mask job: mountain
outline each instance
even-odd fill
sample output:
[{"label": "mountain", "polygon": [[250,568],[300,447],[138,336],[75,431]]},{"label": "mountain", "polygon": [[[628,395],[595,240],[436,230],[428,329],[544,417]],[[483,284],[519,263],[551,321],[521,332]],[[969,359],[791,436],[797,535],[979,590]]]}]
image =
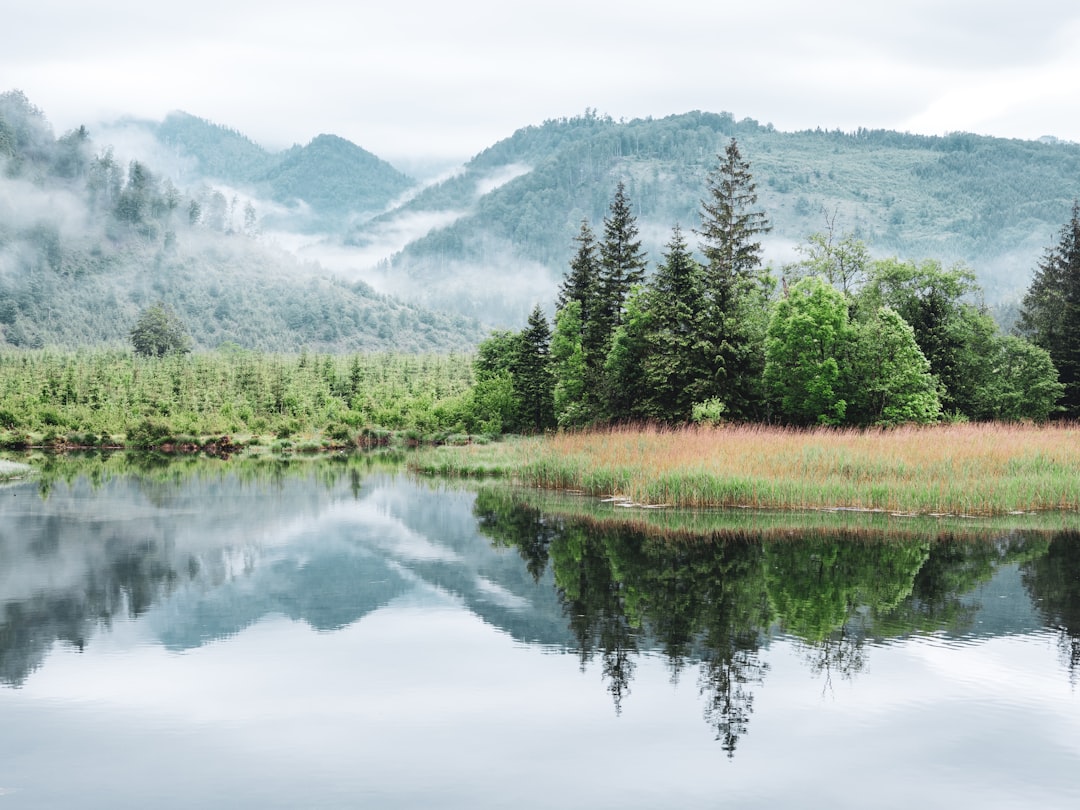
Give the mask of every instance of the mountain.
[{"label": "mountain", "polygon": [[1015,302],[1027,287],[1036,261],[1058,232],[1080,190],[1080,144],[999,139],[963,133],[934,137],[871,130],[782,132],[748,119],[736,121],[732,115],[695,112],[663,118],[617,122],[588,111],[584,116],[550,121],[520,130],[472,159],[461,173],[419,193],[403,205],[352,229],[345,241],[360,248],[395,223],[443,213],[450,221],[409,242],[379,268],[388,287],[419,302],[432,301],[492,320],[520,324],[535,300],[548,305],[571,257],[582,219],[588,219],[599,235],[616,183],[625,182],[649,257],[656,262],[674,224],[694,228],[707,174],[730,139],[736,138],[758,185],[759,203],[774,227],[765,244],[766,258],[776,267],[797,258],[796,245],[831,222],[865,240],[875,255],[966,263],[977,273],[990,303]]},{"label": "mountain", "polygon": [[239,132],[181,111],[173,111],[160,123],[149,121],[132,121],[126,122],[147,132],[179,155],[193,160],[198,174],[203,177],[214,178],[235,185],[255,183],[267,173],[277,160],[274,155]]},{"label": "mountain", "polygon": [[[110,149],[93,144],[85,127],[56,138],[42,113],[20,92],[0,93],[0,346],[127,344],[128,333],[142,309],[158,300],[169,304],[186,324],[197,347],[212,348],[227,343],[270,351],[369,351],[373,350],[448,351],[475,345],[482,334],[479,324],[463,317],[441,314],[377,293],[363,282],[347,282],[260,239],[254,208],[205,185],[186,192],[139,160],[123,166]],[[203,128],[238,154],[256,155],[240,135]],[[316,164],[334,154],[354,153],[331,138],[307,153]],[[236,160],[237,172],[255,164]]]},{"label": "mountain", "polygon": [[[294,213],[311,209],[303,225],[307,230],[334,229],[351,217],[375,215],[415,185],[415,181],[366,150],[339,136],[322,134],[304,146],[296,145],[283,152],[272,153],[236,131],[183,112],[172,112],[160,124],[141,122],[142,126],[162,144],[194,161],[196,175],[204,179],[220,181],[285,205]],[[286,217],[278,216],[281,225],[297,225]]]},{"label": "mountain", "polygon": [[[649,260],[657,262],[675,224],[687,232],[696,226],[706,178],[729,140],[736,138],[758,185],[759,205],[774,227],[764,242],[766,261],[776,270],[800,257],[797,248],[811,234],[831,227],[863,238],[875,256],[962,262],[976,273],[990,305],[1014,308],[1028,286],[1036,263],[1058,234],[1080,192],[1080,145],[1049,139],[1021,141],[958,133],[935,138],[880,130],[786,132],[726,113],[693,112],[666,117],[616,121],[590,110],[583,115],[525,127],[473,157],[459,170],[425,187],[359,147],[334,135],[319,135],[306,145],[272,153],[237,131],[184,113],[172,113],[160,122],[125,122],[146,143],[132,153],[164,183],[198,206],[199,231],[253,236],[291,246],[296,255],[333,264],[340,286],[370,299],[372,286],[413,307],[448,310],[491,326],[520,327],[536,302],[550,309],[571,257],[582,220],[587,219],[599,235],[616,184],[625,183]],[[26,143],[12,153],[15,129],[0,136],[0,150],[8,149],[9,167],[37,160]],[[55,163],[49,171],[70,181],[78,146],[61,138],[48,148],[67,149],[67,164]],[[269,277],[306,275],[305,262],[279,257],[284,265]],[[117,246],[110,242],[95,255],[93,244],[81,264],[92,267]],[[322,323],[321,304],[312,304],[299,322]],[[167,230],[184,235],[182,207]],[[390,326],[380,322],[373,332],[385,345]],[[360,304],[344,320],[366,323]],[[114,177],[97,191],[98,198],[117,189]],[[193,249],[191,240],[178,239],[180,252]],[[320,345],[344,345],[330,334]],[[52,237],[40,234],[47,254]],[[158,262],[153,252],[138,263]]]}]

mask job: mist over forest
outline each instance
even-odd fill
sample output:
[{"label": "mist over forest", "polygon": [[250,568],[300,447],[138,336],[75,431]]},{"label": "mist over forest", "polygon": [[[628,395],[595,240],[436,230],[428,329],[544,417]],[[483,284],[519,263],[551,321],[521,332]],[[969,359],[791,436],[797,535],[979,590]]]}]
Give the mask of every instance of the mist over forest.
[{"label": "mist over forest", "polygon": [[270,151],[228,126],[176,111],[160,121],[125,119],[56,135],[43,112],[18,90],[0,94],[0,335],[11,346],[123,344],[140,311],[159,300],[178,312],[198,349],[230,344],[271,351],[453,350],[473,348],[489,327],[520,327],[536,303],[550,311],[582,221],[601,222],[617,185],[623,182],[652,268],[676,223],[693,238],[706,175],[731,137],[749,160],[772,231],[763,241],[765,261],[778,273],[810,235],[829,226],[862,239],[874,255],[964,263],[974,271],[987,303],[1005,313],[1021,299],[1039,259],[1068,217],[1080,175],[1080,144],[1000,139],[960,133],[939,138],[870,130],[785,132],[727,113],[694,113],[620,122],[594,112],[525,127],[452,170],[415,179],[348,140],[326,133],[282,151]]}]

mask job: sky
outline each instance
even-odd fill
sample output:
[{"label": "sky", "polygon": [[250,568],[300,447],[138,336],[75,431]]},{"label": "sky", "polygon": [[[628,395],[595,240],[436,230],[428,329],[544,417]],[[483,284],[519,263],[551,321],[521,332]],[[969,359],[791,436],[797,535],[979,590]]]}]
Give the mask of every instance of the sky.
[{"label": "sky", "polygon": [[60,132],[80,124],[90,125],[127,115],[159,119],[176,108],[233,128],[272,150],[307,142],[320,133],[338,134],[397,164],[463,161],[522,127],[594,110],[619,120],[699,110],[753,118],[782,130],[881,128],[929,134],[965,131],[996,136],[1080,141],[1080,5],[1073,0],[891,0],[760,0],[738,3],[697,0],[547,0],[523,4],[501,0],[401,0],[395,3],[342,3],[338,0],[187,0],[183,4],[124,0],[37,0],[8,5],[0,33],[0,91],[20,88]]}]

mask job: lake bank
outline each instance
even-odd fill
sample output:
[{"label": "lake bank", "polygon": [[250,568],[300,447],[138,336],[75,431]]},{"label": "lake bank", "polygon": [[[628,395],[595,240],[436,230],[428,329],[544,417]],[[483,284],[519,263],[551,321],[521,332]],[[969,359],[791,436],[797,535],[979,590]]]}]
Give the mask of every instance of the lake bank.
[{"label": "lake bank", "polygon": [[628,427],[521,439],[482,446],[423,449],[409,463],[419,472],[450,475],[496,475],[544,489],[577,491],[648,507],[694,508],[737,507],[786,510],[845,509],[926,515],[999,515],[1013,513],[1080,510],[1080,429],[1073,423],[1041,426],[992,424],[945,425],[878,430],[794,429],[756,426],[689,427],[676,429]]}]

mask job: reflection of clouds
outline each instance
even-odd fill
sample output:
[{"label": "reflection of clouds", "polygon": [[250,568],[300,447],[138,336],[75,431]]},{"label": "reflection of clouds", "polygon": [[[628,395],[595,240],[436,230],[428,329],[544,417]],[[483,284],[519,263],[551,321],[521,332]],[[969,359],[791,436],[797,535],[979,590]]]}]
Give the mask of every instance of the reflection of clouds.
[{"label": "reflection of clouds", "polygon": [[487,599],[497,606],[513,610],[524,610],[530,607],[530,601],[511,592],[487,578],[482,576],[477,576],[475,580],[476,587],[481,596]]}]

